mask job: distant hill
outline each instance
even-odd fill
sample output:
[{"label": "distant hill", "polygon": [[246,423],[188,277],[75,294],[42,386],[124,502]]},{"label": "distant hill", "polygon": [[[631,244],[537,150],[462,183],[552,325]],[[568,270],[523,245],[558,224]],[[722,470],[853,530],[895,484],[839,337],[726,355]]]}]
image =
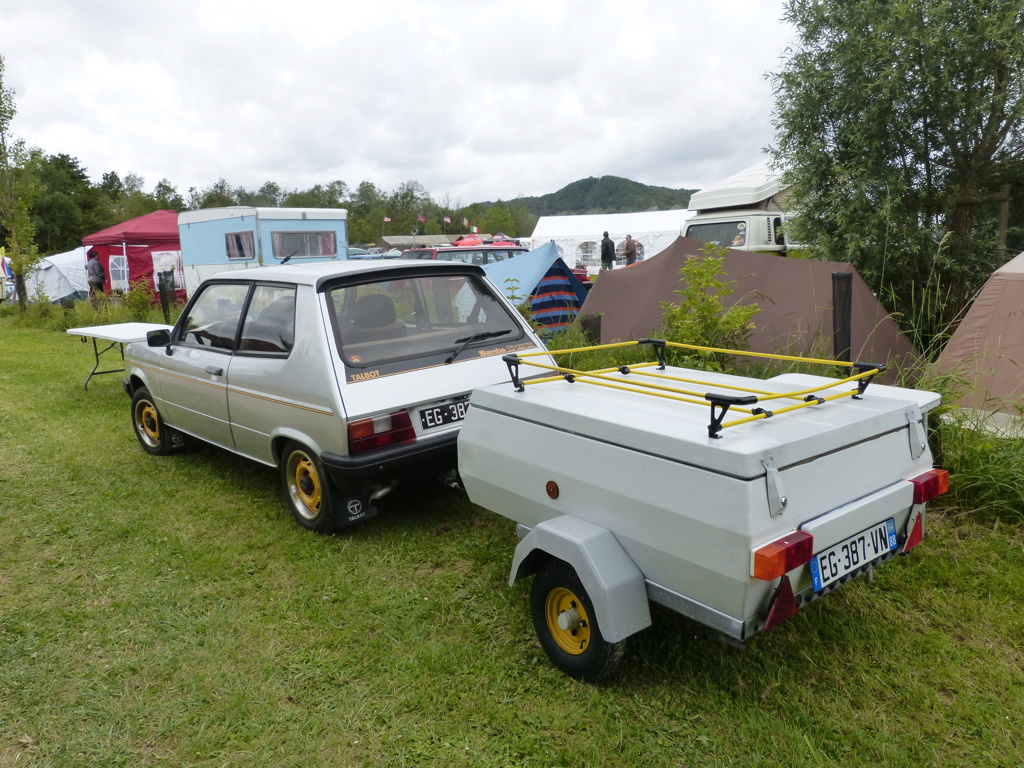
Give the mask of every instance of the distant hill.
[{"label": "distant hill", "polygon": [[592,177],[573,182],[556,192],[536,197],[518,198],[515,202],[523,204],[531,213],[537,216],[613,213],[626,213],[687,208],[691,195],[698,190],[667,188],[647,185],[616,176],[603,176],[599,178]]}]

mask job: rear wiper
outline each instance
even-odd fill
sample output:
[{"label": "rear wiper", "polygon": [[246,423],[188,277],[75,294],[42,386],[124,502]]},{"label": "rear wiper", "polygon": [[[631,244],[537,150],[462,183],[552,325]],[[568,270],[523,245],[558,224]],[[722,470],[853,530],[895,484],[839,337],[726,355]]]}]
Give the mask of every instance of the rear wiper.
[{"label": "rear wiper", "polygon": [[457,339],[455,343],[460,344],[445,360],[445,364],[449,364],[453,362],[455,358],[465,350],[468,345],[474,342],[496,337],[506,335],[512,332],[511,330],[501,330],[499,331],[483,332],[472,335],[468,337]]}]

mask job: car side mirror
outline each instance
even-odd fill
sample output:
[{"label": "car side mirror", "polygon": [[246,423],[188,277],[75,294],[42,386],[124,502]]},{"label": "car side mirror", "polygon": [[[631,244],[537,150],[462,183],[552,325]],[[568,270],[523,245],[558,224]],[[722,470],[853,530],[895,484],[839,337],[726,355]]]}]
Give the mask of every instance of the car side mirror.
[{"label": "car side mirror", "polygon": [[149,347],[164,346],[166,355],[172,355],[171,344],[171,331],[167,329],[158,329],[156,330],[148,331],[146,335],[147,344]]},{"label": "car side mirror", "polygon": [[157,330],[152,330],[147,332],[146,337],[148,346],[152,347],[169,345],[171,338],[169,329],[159,329]]}]

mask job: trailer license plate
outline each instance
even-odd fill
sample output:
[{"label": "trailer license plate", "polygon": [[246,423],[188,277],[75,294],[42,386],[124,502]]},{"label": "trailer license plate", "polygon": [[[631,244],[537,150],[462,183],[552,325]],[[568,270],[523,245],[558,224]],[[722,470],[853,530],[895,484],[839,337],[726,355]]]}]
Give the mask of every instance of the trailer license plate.
[{"label": "trailer license plate", "polygon": [[463,399],[458,401],[420,410],[421,425],[423,429],[430,429],[464,420],[469,407],[468,399]]},{"label": "trailer license plate", "polygon": [[848,573],[861,567],[896,549],[897,543],[894,519],[890,518],[871,527],[815,555],[810,562],[814,592],[819,591]]}]

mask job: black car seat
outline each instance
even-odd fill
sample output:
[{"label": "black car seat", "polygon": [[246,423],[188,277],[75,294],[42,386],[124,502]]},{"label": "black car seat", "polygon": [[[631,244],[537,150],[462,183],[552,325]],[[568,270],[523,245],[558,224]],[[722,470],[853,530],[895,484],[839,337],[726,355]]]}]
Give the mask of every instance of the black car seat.
[{"label": "black car seat", "polygon": [[342,343],[362,343],[403,337],[406,333],[406,325],[398,320],[394,303],[390,296],[383,294],[366,294],[358,299],[352,313],[352,323],[342,333]]}]

